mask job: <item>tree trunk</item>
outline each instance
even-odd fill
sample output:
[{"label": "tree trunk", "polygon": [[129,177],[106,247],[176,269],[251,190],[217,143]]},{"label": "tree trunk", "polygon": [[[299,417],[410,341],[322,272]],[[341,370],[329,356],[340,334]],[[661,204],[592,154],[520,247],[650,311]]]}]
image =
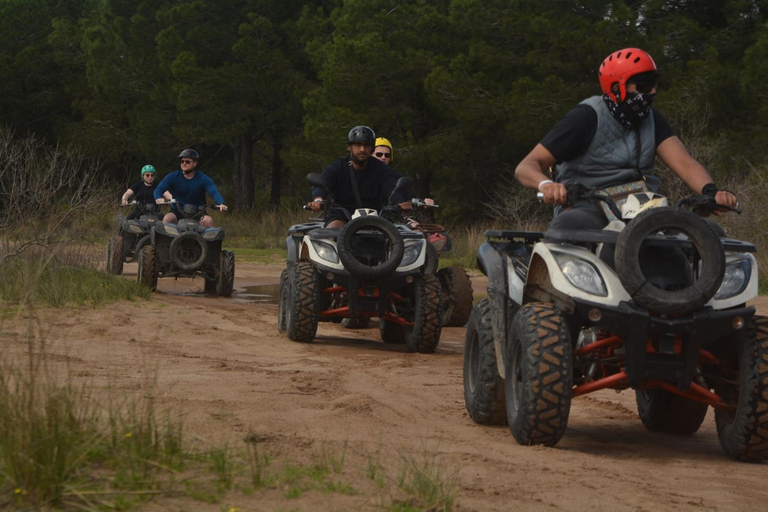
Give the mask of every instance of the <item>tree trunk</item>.
[{"label": "tree trunk", "polygon": [[251,138],[248,134],[244,134],[235,138],[234,145],[234,164],[233,177],[235,196],[235,208],[240,211],[250,210],[254,207],[255,197],[255,188],[253,174],[253,147]]},{"label": "tree trunk", "polygon": [[281,154],[283,146],[282,131],[276,128],[272,133],[272,147],[273,151],[272,162],[271,185],[270,198],[270,206],[274,211],[279,207],[281,198],[281,182],[283,166],[283,162],[281,158]]}]

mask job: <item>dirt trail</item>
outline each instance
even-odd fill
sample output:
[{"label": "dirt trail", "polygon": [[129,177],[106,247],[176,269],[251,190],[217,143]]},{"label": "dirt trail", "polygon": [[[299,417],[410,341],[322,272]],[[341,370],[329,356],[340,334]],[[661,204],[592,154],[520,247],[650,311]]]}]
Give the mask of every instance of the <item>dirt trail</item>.
[{"label": "dirt trail", "polygon": [[[315,343],[294,343],[276,332],[276,306],[202,296],[202,281],[160,279],[158,293],[149,301],[126,302],[100,309],[81,308],[72,314],[49,313],[47,334],[52,352],[67,360],[76,371],[101,383],[114,382],[128,390],[140,388],[157,372],[162,399],[185,410],[187,433],[209,443],[253,437],[275,459],[303,460],[324,447],[349,451],[342,479],[361,491],[355,495],[309,493],[288,501],[277,490],[250,496],[236,493],[226,501],[242,510],[379,510],[387,501],[364,476],[374,456],[393,481],[403,457],[421,457],[424,452],[459,483],[455,510],[497,511],[520,510],[766,510],[768,465],[734,463],[725,456],[718,443],[711,410],[700,432],[687,438],[645,431],[636,413],[633,393],[605,391],[574,399],[567,432],[556,448],[518,446],[507,429],[474,425],[464,410],[462,380],[463,328],[446,328],[435,355],[407,354],[402,347],[382,344],[376,328],[351,331],[330,323],[321,323]],[[238,263],[236,288],[277,283],[281,266]],[[180,500],[150,504],[149,510],[219,510],[220,506]],[[483,294],[483,281],[477,278],[476,294]],[[766,302],[761,299],[757,305],[767,314]],[[135,266],[126,265],[126,274],[135,273]]]}]

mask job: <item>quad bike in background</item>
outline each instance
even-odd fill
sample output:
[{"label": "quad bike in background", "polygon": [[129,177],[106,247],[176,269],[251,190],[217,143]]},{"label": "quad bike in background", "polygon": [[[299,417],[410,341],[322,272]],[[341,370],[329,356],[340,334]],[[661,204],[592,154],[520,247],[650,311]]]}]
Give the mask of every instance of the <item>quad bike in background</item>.
[{"label": "quad bike in background", "polygon": [[143,246],[138,255],[138,281],[156,291],[158,277],[190,277],[201,276],[205,279],[204,292],[227,297],[232,295],[234,282],[235,266],[234,254],[230,251],[221,249],[225,234],[223,228],[200,226],[199,221],[208,208],[215,208],[215,205],[196,206],[191,204],[186,204],[176,212],[179,219],[177,224],[169,223],[158,223],[151,229],[151,243]]},{"label": "quad bike in background", "polygon": [[[378,318],[381,337],[385,343],[405,344],[409,351],[427,353],[434,352],[439,342],[442,325],[442,295],[438,277],[425,271],[427,241],[422,232],[411,230],[406,225],[392,222],[401,214],[399,205],[390,204],[378,212],[372,209],[358,209],[342,228],[324,228],[321,220],[290,226],[287,241],[287,268],[282,272],[279,296],[278,329],[293,341],[310,342],[315,338],[318,322],[350,318]],[[314,187],[327,188],[322,177],[315,173],[308,175],[308,180]],[[339,209],[349,218],[345,210],[333,202],[333,196],[324,201],[324,210]],[[402,190],[410,186],[410,178],[400,178],[394,191]]]},{"label": "quad bike in background", "polygon": [[649,430],[685,435],[697,432],[709,408],[713,407],[719,442],[728,456],[741,462],[768,459],[768,320],[745,303],[756,296],[758,277],[754,245],[722,236],[702,218],[721,207],[708,196],[689,196],[670,208],[663,197],[649,193],[629,194],[621,208],[609,196],[569,186],[569,204],[579,197],[605,204],[617,217],[602,230],[551,230],[543,232],[486,231],[487,240],[478,250],[479,269],[489,277],[488,296],[475,307],[467,328],[464,361],[464,391],[467,410],[475,422],[487,425],[507,424],[519,444],[555,445],[566,430],[572,398],[602,389],[633,389],[641,422]]},{"label": "quad bike in background", "polygon": [[[404,221],[410,229],[423,232],[429,243],[427,247],[427,264],[424,272],[434,273],[440,282],[443,299],[443,327],[460,327],[466,325],[473,307],[473,288],[468,274],[464,268],[456,266],[448,266],[438,270],[439,260],[439,255],[449,252],[452,248],[451,239],[445,228],[439,224],[418,222],[408,215],[406,210]],[[413,198],[412,203],[414,210],[433,206]]]},{"label": "quad bike in background", "polygon": [[158,204],[153,203],[143,204],[134,201],[124,206],[133,206],[139,209],[140,213],[136,219],[127,220],[121,215],[118,219],[118,227],[117,234],[111,237],[108,242],[106,258],[106,269],[109,274],[122,275],[124,262],[135,262],[142,247],[151,242],[151,228],[162,221],[162,213]]}]

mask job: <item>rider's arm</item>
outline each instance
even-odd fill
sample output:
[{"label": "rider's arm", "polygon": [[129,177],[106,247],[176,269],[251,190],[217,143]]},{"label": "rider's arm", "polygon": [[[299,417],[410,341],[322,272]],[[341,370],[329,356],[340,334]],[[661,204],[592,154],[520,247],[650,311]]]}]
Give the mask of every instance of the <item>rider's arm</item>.
[{"label": "rider's arm", "polygon": [[172,194],[168,191],[165,191],[162,195],[163,198],[168,201],[171,201],[173,198]]},{"label": "rider's arm", "polygon": [[542,192],[544,202],[550,204],[566,204],[567,193],[564,185],[560,183],[553,183],[547,173],[548,169],[556,164],[556,159],[552,153],[545,147],[541,144],[537,144],[534,148],[520,163],[515,170],[515,177],[519,180],[522,185]]},{"label": "rider's arm", "polygon": [[[689,154],[685,147],[677,136],[670,136],[657,146],[657,154],[666,165],[681,178],[692,191],[698,194],[702,193],[704,186],[710,183],[713,183],[713,179],[703,166]],[[719,204],[732,207],[736,207],[737,201],[735,195],[727,191],[717,191],[715,198]]]},{"label": "rider's arm", "polygon": [[164,198],[167,191],[170,194],[168,191],[170,184],[171,176],[174,174],[172,173],[165,176],[160,182],[155,189],[153,195],[156,203],[160,203],[164,201]]},{"label": "rider's arm", "polygon": [[134,194],[133,190],[129,188],[126,191],[121,197],[121,201],[123,204],[127,203]]},{"label": "rider's arm", "polygon": [[211,178],[206,176],[205,184],[205,188],[209,195],[213,198],[214,202],[217,206],[223,206],[222,211],[226,209],[225,205],[225,201],[222,195]]}]

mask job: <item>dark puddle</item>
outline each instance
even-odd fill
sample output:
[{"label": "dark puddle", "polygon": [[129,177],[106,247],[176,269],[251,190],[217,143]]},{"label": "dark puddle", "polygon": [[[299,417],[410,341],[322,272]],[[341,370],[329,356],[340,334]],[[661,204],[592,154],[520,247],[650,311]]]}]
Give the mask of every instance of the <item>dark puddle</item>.
[{"label": "dark puddle", "polygon": [[278,302],[279,284],[266,284],[264,285],[257,285],[240,288],[236,296],[240,300],[259,303],[276,305]]}]

